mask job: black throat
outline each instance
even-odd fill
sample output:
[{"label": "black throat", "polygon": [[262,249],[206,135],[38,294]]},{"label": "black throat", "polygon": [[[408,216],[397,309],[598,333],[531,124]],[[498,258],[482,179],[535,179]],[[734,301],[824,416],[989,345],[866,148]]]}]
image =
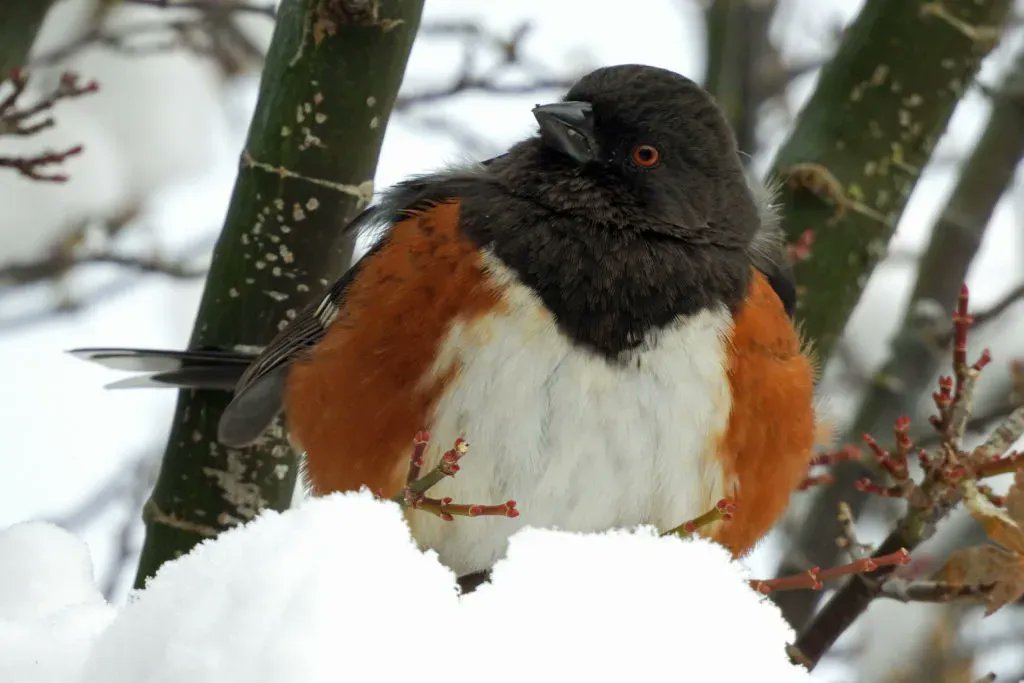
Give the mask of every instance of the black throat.
[{"label": "black throat", "polygon": [[463,195],[460,220],[462,231],[484,248],[489,249],[541,298],[566,336],[611,360],[622,360],[624,352],[644,344],[651,333],[671,324],[676,318],[723,306],[733,311],[740,303],[752,276],[750,261],[744,246],[666,235],[639,213],[626,210],[602,211],[582,210],[578,207],[560,209],[536,196],[526,196],[504,184],[481,183],[475,191]]}]

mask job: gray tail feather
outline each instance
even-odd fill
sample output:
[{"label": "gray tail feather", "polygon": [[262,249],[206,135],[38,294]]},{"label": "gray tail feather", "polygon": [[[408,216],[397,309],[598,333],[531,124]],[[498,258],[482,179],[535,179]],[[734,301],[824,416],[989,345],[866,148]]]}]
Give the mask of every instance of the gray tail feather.
[{"label": "gray tail feather", "polygon": [[233,390],[245,370],[256,355],[238,352],[213,350],[179,351],[123,348],[82,348],[69,351],[75,357],[100,364],[113,369],[144,373],[109,384],[109,388],[167,387]]}]

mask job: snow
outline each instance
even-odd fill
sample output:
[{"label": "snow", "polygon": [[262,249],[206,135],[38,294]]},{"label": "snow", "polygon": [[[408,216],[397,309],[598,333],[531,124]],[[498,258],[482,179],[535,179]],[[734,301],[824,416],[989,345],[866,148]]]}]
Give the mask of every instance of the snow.
[{"label": "snow", "polygon": [[114,610],[105,603],[93,580],[88,550],[83,542],[56,526],[42,522],[31,522],[12,526],[0,533],[0,680],[22,683],[68,683],[74,680],[86,659],[94,641],[113,618]]},{"label": "snow", "polygon": [[706,541],[658,537],[651,529],[584,535],[526,528],[513,537],[507,558],[495,567],[493,582],[460,599],[453,574],[432,553],[417,549],[399,508],[363,492],[316,498],[284,513],[269,512],[166,565],[114,615],[94,587],[85,547],[63,530],[41,523],[14,526],[0,536],[0,679],[29,683],[81,681],[85,683],[310,683],[355,680],[553,680],[557,678],[598,681],[679,679],[729,681],[808,681],[809,674],[788,662],[784,648],[793,635],[774,605],[747,586],[745,570],[720,547]]}]

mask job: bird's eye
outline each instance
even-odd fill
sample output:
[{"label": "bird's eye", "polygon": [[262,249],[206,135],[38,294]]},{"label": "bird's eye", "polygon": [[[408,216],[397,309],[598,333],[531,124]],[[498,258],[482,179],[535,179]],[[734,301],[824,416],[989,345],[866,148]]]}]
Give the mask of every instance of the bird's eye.
[{"label": "bird's eye", "polygon": [[645,168],[650,168],[657,165],[660,158],[660,154],[657,148],[653,146],[645,144],[635,146],[631,155],[634,163],[638,166]]}]

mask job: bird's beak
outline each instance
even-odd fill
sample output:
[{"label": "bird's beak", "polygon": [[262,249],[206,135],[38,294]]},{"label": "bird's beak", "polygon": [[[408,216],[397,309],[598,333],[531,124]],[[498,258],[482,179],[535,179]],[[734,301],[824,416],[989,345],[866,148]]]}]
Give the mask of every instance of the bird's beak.
[{"label": "bird's beak", "polygon": [[592,105],[588,102],[576,101],[561,102],[535,106],[533,113],[539,124],[542,139],[547,146],[568,156],[580,164],[598,160],[598,145],[595,137]]}]

